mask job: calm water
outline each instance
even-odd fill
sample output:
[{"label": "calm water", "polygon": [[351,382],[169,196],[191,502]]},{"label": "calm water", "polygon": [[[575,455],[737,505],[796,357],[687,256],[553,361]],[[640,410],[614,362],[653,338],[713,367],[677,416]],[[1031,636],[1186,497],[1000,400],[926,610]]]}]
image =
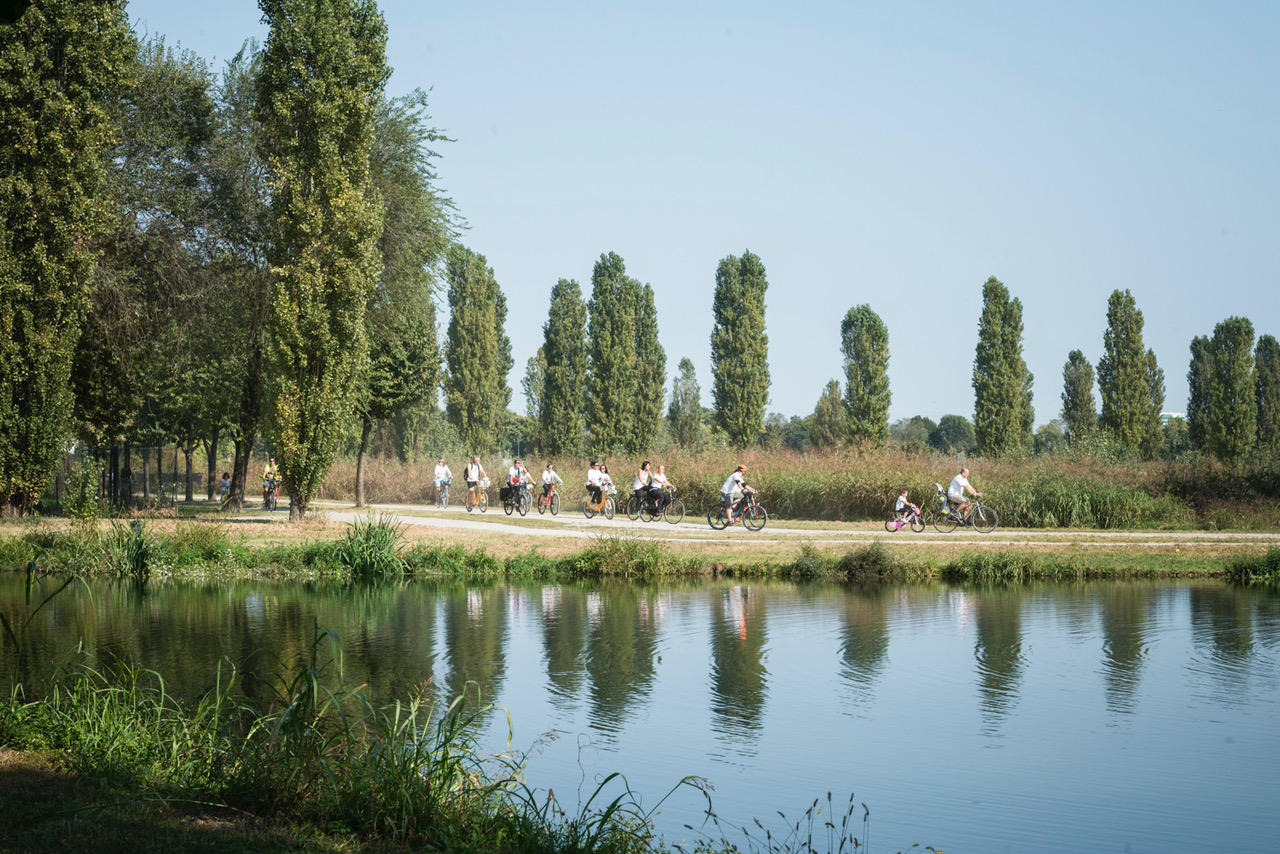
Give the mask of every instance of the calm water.
[{"label": "calm water", "polygon": [[[241,663],[257,650],[269,650],[289,667],[306,661],[315,622],[342,637],[348,674],[381,698],[404,697],[421,684],[454,695],[469,681],[510,710],[518,749],[533,746],[544,732],[557,731],[531,761],[528,780],[572,807],[606,772],[621,771],[650,806],[685,774],[709,779],[717,812],[730,825],[760,819],[780,829],[777,809],[797,818],[815,797],[856,798],[870,807],[872,851],[894,851],[917,842],[956,852],[1198,852],[1275,850],[1280,830],[1280,594],[1196,581],[1181,583],[1104,583],[977,587],[701,583],[656,587],[612,583],[481,587],[413,585],[373,590],[299,584],[153,584],[142,595],[126,584],[101,584],[55,601],[32,626],[35,654],[24,680],[40,682],[81,639],[97,653],[126,654],[166,675],[173,691],[194,696],[221,657]],[[658,825],[673,838],[685,838],[684,823],[699,824],[703,802],[687,789],[664,804]],[[0,606],[10,616],[21,612],[21,576],[1,575]],[[507,720],[497,713],[489,719],[488,743],[500,748]],[[5,673],[14,652],[5,642]]]}]

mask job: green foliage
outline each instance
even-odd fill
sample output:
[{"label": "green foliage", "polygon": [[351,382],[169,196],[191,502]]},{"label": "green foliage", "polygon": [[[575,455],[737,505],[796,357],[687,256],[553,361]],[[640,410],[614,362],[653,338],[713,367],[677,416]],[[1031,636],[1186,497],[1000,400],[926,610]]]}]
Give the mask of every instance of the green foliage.
[{"label": "green foliage", "polygon": [[646,283],[639,293],[635,348],[636,352],[636,372],[634,406],[629,426],[627,448],[631,453],[640,453],[655,446],[658,434],[662,425],[666,378],[666,356],[660,342],[653,288]]},{"label": "green foliage", "polygon": [[702,407],[700,397],[700,387],[697,381],[695,367],[691,360],[686,357],[680,360],[678,368],[679,373],[673,380],[670,402],[667,413],[667,421],[670,434],[676,445],[687,450],[695,450],[701,442],[702,418]]},{"label": "green foliage", "polygon": [[844,442],[848,434],[847,414],[845,402],[841,393],[839,381],[833,379],[829,381],[817,403],[812,418],[810,437],[813,445],[820,448],[836,448]]},{"label": "green foliage", "polygon": [[1080,350],[1072,350],[1063,369],[1064,390],[1061,396],[1063,404],[1062,417],[1066,425],[1066,434],[1068,439],[1073,442],[1083,439],[1093,433],[1097,428],[1097,414],[1093,395],[1094,377],[1093,368]]},{"label": "green foliage", "polygon": [[1228,562],[1226,573],[1228,579],[1241,583],[1256,581],[1267,581],[1272,582],[1280,580],[1280,548],[1272,546],[1262,555],[1241,555],[1234,557]]},{"label": "green foliage", "polygon": [[1107,328],[1104,334],[1104,354],[1099,361],[1097,375],[1102,404],[1100,426],[1108,430],[1123,447],[1131,451],[1139,451],[1151,427],[1149,413],[1152,394],[1149,385],[1149,370],[1143,342],[1143,316],[1130,292],[1116,289],[1108,299]]},{"label": "green foliage", "polygon": [[847,435],[852,442],[882,445],[888,437],[888,411],[891,401],[888,373],[889,355],[889,338],[887,328],[881,319],[866,303],[849,309],[841,324],[841,348],[843,355],[846,380],[846,415]]},{"label": "green foliage", "polygon": [[102,516],[102,508],[98,498],[99,485],[104,468],[102,463],[91,458],[85,458],[78,467],[72,469],[67,475],[67,496],[63,504],[63,512],[78,523],[86,527],[93,527]]},{"label": "green foliage", "polygon": [[407,572],[408,566],[401,552],[404,535],[404,524],[391,516],[381,516],[355,520],[348,529],[346,535],[335,547],[334,552],[337,562],[344,572],[356,580],[367,582],[399,578]]},{"label": "green foliage", "polygon": [[545,385],[545,378],[548,367],[543,347],[539,347],[538,351],[527,362],[522,387],[526,400],[526,416],[531,428],[534,444],[539,448],[543,447],[539,417],[542,407],[542,397]]},{"label": "green foliage", "polygon": [[1241,460],[1252,451],[1257,440],[1257,404],[1256,389],[1253,379],[1253,326],[1247,318],[1231,317],[1217,324],[1208,346],[1208,395],[1204,425],[1204,433],[1207,449],[1222,460],[1233,463]]},{"label": "green foliage", "polygon": [[1207,427],[1209,411],[1211,370],[1210,361],[1210,344],[1208,336],[1196,336],[1190,343],[1190,351],[1191,355],[1187,377],[1189,392],[1187,411],[1187,416],[1190,439],[1195,448],[1202,451],[1208,451],[1207,436]]},{"label": "green foliage", "polygon": [[275,418],[284,484],[291,497],[291,517],[304,515],[335,456],[368,356],[364,314],[368,300],[383,271],[378,242],[383,230],[382,201],[370,174],[376,112],[389,71],[385,61],[386,25],[373,0],[259,0],[270,30],[258,82],[259,145],[270,174],[272,240],[269,245],[272,288],[271,330],[278,371]]},{"label": "green foliage", "polygon": [[475,452],[485,452],[495,448],[500,440],[504,414],[511,395],[507,377],[512,366],[509,339],[505,334],[506,302],[485,257],[461,246],[454,246],[448,253],[447,273],[450,316],[445,355],[447,374],[445,382],[446,412],[465,444]]},{"label": "green foliage", "polygon": [[1184,459],[1194,452],[1195,448],[1190,439],[1190,434],[1187,419],[1179,417],[1171,417],[1162,424],[1162,430],[1163,438],[1160,455],[1162,459],[1171,461]]},{"label": "green foliage", "polygon": [[977,449],[977,441],[973,424],[965,416],[950,414],[941,417],[937,428],[928,437],[928,445],[948,455],[974,453]]},{"label": "green foliage", "polygon": [[1034,438],[1034,451],[1037,455],[1044,454],[1059,453],[1067,448],[1067,439],[1062,427],[1062,422],[1056,420],[1046,424],[1042,425],[1036,430]]},{"label": "green foliage", "polygon": [[926,444],[930,435],[936,430],[938,425],[930,419],[924,416],[917,415],[909,418],[902,418],[892,424],[889,428],[889,435],[891,439],[904,443],[913,443],[920,446]]},{"label": "green foliage", "polygon": [[151,533],[143,520],[136,520],[131,523],[113,522],[110,531],[103,534],[101,541],[103,570],[116,577],[145,583],[154,572],[165,572],[171,569],[170,551],[167,541]]},{"label": "green foliage", "polygon": [[614,252],[602,255],[594,265],[592,277],[592,292],[588,305],[588,342],[587,423],[592,449],[599,454],[607,454],[616,448],[625,449],[632,436],[630,423],[636,417],[637,343],[639,331],[640,284],[627,276],[623,259]]},{"label": "green foliage", "polygon": [[972,384],[975,392],[974,430],[978,448],[985,455],[996,457],[1026,453],[1032,446],[1032,392],[1033,376],[1027,368],[1022,353],[1023,326],[1021,301],[1015,297],[1011,299],[1007,287],[991,276],[983,286],[983,310],[980,318]]},{"label": "green foliage", "polygon": [[73,356],[89,301],[93,263],[92,241],[106,227],[106,152],[115,130],[107,108],[121,87],[133,45],[122,0],[37,0],[15,22],[0,25],[0,501],[18,513],[29,513],[50,481],[69,434],[73,402],[70,379]]},{"label": "green foliage", "polygon": [[1257,432],[1259,449],[1273,456],[1280,456],[1280,344],[1272,335],[1263,335],[1258,338],[1255,352],[1254,381],[1257,412]]},{"label": "green foliage", "polygon": [[538,415],[545,451],[552,456],[580,453],[582,446],[585,422],[587,372],[586,309],[578,282],[561,278],[552,289],[548,318],[543,328],[544,338],[542,349],[546,363]]},{"label": "green foliage", "polygon": [[1139,451],[1143,459],[1150,460],[1155,459],[1159,456],[1163,443],[1164,436],[1161,415],[1164,407],[1165,395],[1164,371],[1159,367],[1153,350],[1148,349],[1145,356],[1146,377],[1148,393],[1146,423]]},{"label": "green foliage", "polygon": [[754,444],[763,431],[763,421],[769,397],[768,338],[765,329],[765,296],[768,286],[765,268],[760,258],[745,250],[741,258],[731,255],[718,262],[713,300],[713,330],[711,335],[712,399],[715,423],[735,447],[744,447]]}]

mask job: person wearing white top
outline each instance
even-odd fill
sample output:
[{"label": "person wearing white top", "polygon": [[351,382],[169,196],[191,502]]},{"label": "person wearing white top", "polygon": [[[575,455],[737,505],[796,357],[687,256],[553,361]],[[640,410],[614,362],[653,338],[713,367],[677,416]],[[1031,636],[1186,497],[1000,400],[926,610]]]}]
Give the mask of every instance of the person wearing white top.
[{"label": "person wearing white top", "polygon": [[435,499],[438,503],[441,488],[447,480],[451,480],[452,473],[449,467],[445,462],[444,458],[440,458],[435,466],[434,472]]},{"label": "person wearing white top", "polygon": [[487,476],[478,456],[474,456],[471,463],[464,469],[464,478],[473,499],[477,497],[476,492],[478,484],[481,480]]},{"label": "person wearing white top", "polygon": [[659,502],[658,507],[661,511],[671,500],[671,493],[674,493],[675,487],[665,475],[665,465],[659,465],[657,472],[652,475],[651,482],[651,487],[656,488]]},{"label": "person wearing white top", "polygon": [[965,494],[966,492],[975,497],[980,497],[981,493],[977,492],[972,488],[968,479],[969,469],[965,466],[951,482],[948,488],[948,498],[950,502],[958,505],[957,511],[962,518],[967,518],[967,514],[971,505]]},{"label": "person wearing white top", "polygon": [[548,463],[541,476],[541,481],[543,489],[543,497],[549,495],[555,485],[562,483],[560,476],[555,472],[552,464]]},{"label": "person wearing white top", "polygon": [[586,487],[591,498],[590,500],[598,504],[602,497],[602,474],[599,469],[599,463],[596,461],[591,461],[587,474]]},{"label": "person wearing white top", "polygon": [[650,462],[646,459],[642,463],[634,479],[632,486],[633,492],[637,494],[648,489],[652,480],[652,474],[650,470]]},{"label": "person wearing white top", "polygon": [[729,525],[735,522],[734,512],[746,492],[755,492],[745,481],[746,466],[739,464],[724,483],[721,490],[721,500],[727,511]]},{"label": "person wearing white top", "polygon": [[521,460],[517,458],[509,469],[508,478],[508,482],[512,485],[517,485],[531,481],[528,473]]}]

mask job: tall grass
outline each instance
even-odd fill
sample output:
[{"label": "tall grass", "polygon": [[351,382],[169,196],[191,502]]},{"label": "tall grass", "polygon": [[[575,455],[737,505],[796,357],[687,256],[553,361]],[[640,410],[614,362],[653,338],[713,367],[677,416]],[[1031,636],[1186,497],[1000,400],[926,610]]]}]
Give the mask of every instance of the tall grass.
[{"label": "tall grass", "polygon": [[[1273,464],[1258,463],[1247,475],[1220,470],[1212,463],[1104,462],[1075,454],[1004,460],[969,459],[972,481],[1008,526],[1036,528],[1160,528],[1206,524],[1206,515],[1224,506],[1242,506],[1280,493],[1280,475]],[[663,463],[691,515],[717,502],[721,484],[739,462],[748,465],[748,482],[758,488],[771,517],[833,521],[877,520],[890,510],[900,487],[906,486],[913,501],[920,503],[933,499],[935,482],[946,486],[963,464],[958,459],[933,453],[893,447],[870,451],[842,450],[804,453],[751,449],[740,452],[716,449],[695,453],[676,450],[653,453],[652,460]],[[378,503],[426,503],[430,500],[434,463],[404,463],[381,459],[371,463],[365,486],[370,501]],[[569,508],[581,500],[588,459],[554,459],[565,482],[563,494]],[[349,500],[353,495],[354,463],[340,461],[333,468],[323,490],[326,497]],[[618,457],[606,461],[624,493],[640,460]],[[501,459],[485,459],[489,472],[505,470]],[[1256,516],[1257,524],[1266,524],[1270,516]]]},{"label": "tall grass", "polygon": [[346,573],[357,580],[370,581],[398,578],[403,576],[408,568],[402,552],[405,525],[392,516],[380,515],[356,520],[350,525],[344,538],[335,546],[334,553],[338,563]]}]

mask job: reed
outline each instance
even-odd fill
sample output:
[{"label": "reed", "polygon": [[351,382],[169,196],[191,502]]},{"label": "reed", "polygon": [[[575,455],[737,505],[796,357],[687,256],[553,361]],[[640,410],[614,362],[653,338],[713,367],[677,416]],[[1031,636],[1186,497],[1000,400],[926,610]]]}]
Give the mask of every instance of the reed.
[{"label": "reed", "polygon": [[333,547],[335,560],[345,573],[357,580],[372,581],[399,578],[406,574],[408,566],[402,554],[402,546],[405,526],[394,517],[386,515],[355,520],[350,526],[344,538]]}]

